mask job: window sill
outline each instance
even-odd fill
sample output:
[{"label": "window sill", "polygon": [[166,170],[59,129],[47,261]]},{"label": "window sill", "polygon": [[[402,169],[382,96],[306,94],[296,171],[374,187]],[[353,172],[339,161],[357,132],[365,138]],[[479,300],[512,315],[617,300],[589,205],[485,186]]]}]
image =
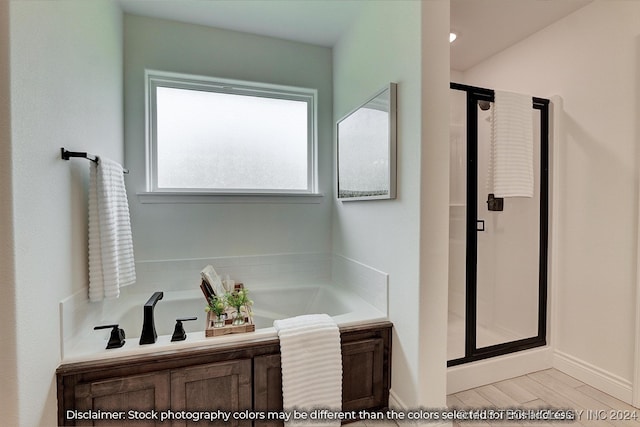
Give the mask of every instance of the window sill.
[{"label": "window sill", "polygon": [[226,204],[245,203],[297,204],[318,204],[322,202],[324,195],[321,193],[293,193],[289,194],[283,193],[209,193],[187,192],[141,192],[136,194],[140,203],[145,204],[211,204],[222,203]]}]

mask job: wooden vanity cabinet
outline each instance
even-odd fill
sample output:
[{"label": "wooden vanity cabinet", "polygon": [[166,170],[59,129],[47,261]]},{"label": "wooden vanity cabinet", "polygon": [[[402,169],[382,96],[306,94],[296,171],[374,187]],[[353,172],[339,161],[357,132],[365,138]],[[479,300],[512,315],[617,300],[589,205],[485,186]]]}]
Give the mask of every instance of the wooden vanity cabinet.
[{"label": "wooden vanity cabinet", "polygon": [[[388,407],[390,383],[391,349],[391,326],[390,322],[385,322],[383,327],[366,329],[356,328],[341,328],[342,370],[343,368],[342,411],[376,410]],[[280,354],[274,354],[254,358],[254,411],[270,411],[282,409],[282,384]],[[255,422],[254,427],[268,427],[283,426],[284,422]]]},{"label": "wooden vanity cabinet", "polygon": [[372,338],[342,344],[343,382],[343,400],[342,407],[343,411],[359,410],[363,409],[384,407],[388,402],[388,394],[385,394],[384,361],[384,344],[382,338]]},{"label": "wooden vanity cabinet", "polygon": [[[148,412],[154,410],[168,409],[170,405],[169,386],[169,375],[165,372],[120,377],[77,384],[75,388],[75,408],[79,411],[99,410],[112,412],[119,411],[126,407],[128,411]],[[121,420],[104,420],[100,421],[84,420],[78,420],[75,425],[80,426],[107,425],[134,426],[155,426],[154,420],[131,421],[124,413]]]},{"label": "wooden vanity cabinet", "polygon": [[[57,371],[58,407],[58,423],[62,426],[125,426],[130,425],[141,426],[166,425],[181,426],[196,425],[184,420],[177,420],[172,424],[158,420],[130,421],[129,410],[147,414],[165,411],[242,411],[261,412],[282,410],[282,385],[279,341],[275,338],[249,340],[248,342],[165,351],[151,354],[61,365]],[[391,355],[391,322],[378,323],[341,328],[343,372],[343,411],[374,410],[387,407],[389,398]],[[121,412],[123,416],[122,420],[80,420],[67,417],[71,412],[91,411]],[[269,422],[231,419],[228,423],[199,421],[197,425],[221,425],[266,427],[283,426],[283,422]]]},{"label": "wooden vanity cabinet", "polygon": [[[281,364],[281,358],[280,354],[273,354],[261,356],[254,358],[254,387],[253,391],[254,397],[254,411],[277,411],[282,410],[283,406]],[[268,427],[283,426],[283,422],[279,421],[255,421],[255,427]]]},{"label": "wooden vanity cabinet", "polygon": [[[251,410],[251,359],[243,359],[236,361],[220,362],[180,369],[171,371],[171,404],[170,409],[174,411],[186,411],[190,412],[201,411],[209,412],[213,408],[227,412],[236,412],[244,410]],[[223,421],[208,423],[200,420],[197,425],[249,426],[251,422],[231,419],[227,422]],[[191,422],[177,420],[172,423],[174,427],[191,425]]]}]

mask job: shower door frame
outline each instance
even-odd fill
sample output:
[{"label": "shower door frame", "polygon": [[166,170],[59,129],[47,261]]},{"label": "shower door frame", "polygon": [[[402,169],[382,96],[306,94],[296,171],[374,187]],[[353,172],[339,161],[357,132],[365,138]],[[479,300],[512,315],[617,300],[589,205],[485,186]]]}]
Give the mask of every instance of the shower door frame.
[{"label": "shower door frame", "polygon": [[531,337],[479,348],[477,346],[477,255],[478,193],[477,189],[478,173],[477,161],[478,157],[478,101],[494,102],[494,90],[450,82],[450,89],[466,91],[466,137],[467,141],[466,208],[466,252],[465,317],[465,356],[447,361],[447,367],[454,366],[516,352],[546,345],[547,319],[548,246],[549,184],[549,99],[532,97],[532,108],[540,110],[540,204],[538,322],[537,335]]}]

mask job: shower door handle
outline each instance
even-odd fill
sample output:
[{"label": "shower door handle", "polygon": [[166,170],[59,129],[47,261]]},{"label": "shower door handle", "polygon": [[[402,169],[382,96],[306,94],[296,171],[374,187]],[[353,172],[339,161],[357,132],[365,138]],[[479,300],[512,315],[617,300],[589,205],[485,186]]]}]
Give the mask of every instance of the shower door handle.
[{"label": "shower door handle", "polygon": [[485,231],[485,221],[483,220],[477,220],[477,231]]}]

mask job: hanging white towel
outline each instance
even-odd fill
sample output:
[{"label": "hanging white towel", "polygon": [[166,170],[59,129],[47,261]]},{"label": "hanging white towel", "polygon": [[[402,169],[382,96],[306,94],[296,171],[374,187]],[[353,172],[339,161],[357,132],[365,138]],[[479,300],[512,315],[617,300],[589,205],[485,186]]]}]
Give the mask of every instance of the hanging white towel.
[{"label": "hanging white towel", "polygon": [[495,91],[495,100],[493,108],[491,143],[489,163],[489,193],[494,193],[495,197],[533,197],[534,191],[533,150],[533,130],[532,97],[526,95],[501,91]]},{"label": "hanging white towel", "polygon": [[[278,332],[281,350],[283,405],[284,411],[310,412],[315,409],[326,409],[332,412],[340,412],[342,405],[342,361],[339,329],[333,319],[326,314],[313,314],[274,321],[274,326]],[[339,426],[341,421],[329,420],[320,420],[312,425]],[[302,421],[290,420],[286,426],[309,425],[309,420]]]},{"label": "hanging white towel", "polygon": [[135,283],[136,277],[129,211],[122,166],[111,160],[99,157],[98,162],[90,162],[89,209],[89,297],[91,301],[99,301],[105,298],[115,298],[119,296],[120,287]]}]

